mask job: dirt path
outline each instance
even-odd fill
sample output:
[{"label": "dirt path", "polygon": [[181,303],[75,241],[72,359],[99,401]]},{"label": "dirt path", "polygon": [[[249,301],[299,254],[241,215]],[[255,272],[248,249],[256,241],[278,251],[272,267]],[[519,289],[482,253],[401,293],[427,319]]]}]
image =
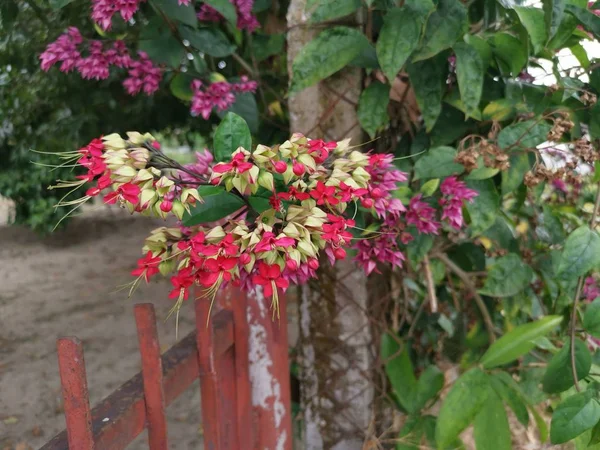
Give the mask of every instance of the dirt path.
[{"label": "dirt path", "polygon": [[[117,213],[105,218],[94,217],[77,219],[66,229],[44,239],[25,229],[0,227],[0,450],[37,448],[64,428],[55,345],[55,339],[60,336],[76,336],[83,340],[92,406],[140,370],[132,306],[134,302],[154,302],[159,318],[164,318],[172,303],[167,298],[169,282],[161,280],[139,289],[132,300],[128,300],[125,292],[113,292],[117,286],[131,281],[129,274],[140,254],[143,239],[157,222],[142,218],[135,219]],[[201,432],[199,428],[199,395],[197,386],[168,409],[171,449],[201,449]],[[174,321],[159,324],[161,346],[168,348],[175,343]],[[184,336],[192,327],[193,310],[187,304],[180,321],[180,336]],[[147,448],[145,432],[130,448],[137,449]]]}]

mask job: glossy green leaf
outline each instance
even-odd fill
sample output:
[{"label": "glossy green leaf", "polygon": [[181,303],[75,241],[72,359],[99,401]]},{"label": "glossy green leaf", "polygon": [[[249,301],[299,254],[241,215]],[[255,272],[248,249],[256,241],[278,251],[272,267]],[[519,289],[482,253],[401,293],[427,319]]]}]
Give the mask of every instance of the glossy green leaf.
[{"label": "glossy green leaf", "polygon": [[374,138],[378,131],[382,129],[389,121],[389,116],[387,111],[389,100],[390,86],[377,81],[374,81],[362,92],[359,101],[357,114],[359,122],[363,128],[371,138]]},{"label": "glossy green leaf", "polygon": [[517,326],[492,344],[485,353],[480,361],[486,369],[506,364],[515,360],[528,352],[535,347],[535,340],[538,338],[547,334],[557,327],[562,322],[562,316],[547,316],[537,321]]},{"label": "glossy green leaf", "polygon": [[[427,16],[420,11],[410,8],[406,6],[402,8],[394,8],[389,11],[384,18],[384,24],[379,35],[376,46],[377,56],[382,69],[388,80],[392,81],[404,65],[413,51],[417,48],[426,17]],[[433,8],[433,4],[429,2],[430,8]]]},{"label": "glossy green leaf", "polygon": [[462,431],[470,424],[485,404],[491,390],[489,384],[488,377],[483,371],[478,368],[473,368],[458,378],[450,390],[441,407],[436,426],[436,439],[438,448],[444,448],[454,442]]},{"label": "glossy green leaf", "polygon": [[420,189],[421,190],[418,191],[422,193],[424,197],[428,197],[434,194],[437,190],[440,184],[440,180],[438,179],[431,179],[423,184]]},{"label": "glossy green leaf", "polygon": [[594,427],[600,420],[600,405],[596,399],[597,393],[593,390],[588,390],[576,394],[567,398],[558,405],[554,411],[552,416],[550,432],[550,439],[553,444],[561,444],[573,439],[588,430]]},{"label": "glossy green leaf", "polygon": [[252,142],[250,131],[245,121],[239,116],[233,113],[227,113],[215,131],[213,143],[214,147],[213,154],[217,162],[228,160],[233,152],[239,147],[250,150]]},{"label": "glossy green leaf", "polygon": [[163,64],[172,67],[179,67],[185,55],[185,49],[179,41],[168,32],[151,39],[140,39],[139,44],[139,50],[145,52],[153,62]]},{"label": "glossy green leaf", "polygon": [[409,75],[414,90],[418,105],[424,120],[427,131],[431,131],[442,111],[442,100],[445,83],[445,78],[444,73],[447,62],[445,57],[442,55],[437,57],[408,65],[406,69]]},{"label": "glossy green leaf", "polygon": [[567,238],[561,257],[557,272],[557,276],[563,274],[574,278],[584,275],[593,268],[600,266],[600,237],[596,231],[592,231],[586,224],[573,231]]},{"label": "glossy green leaf", "polygon": [[432,365],[427,368],[420,376],[417,383],[414,401],[414,410],[418,411],[424,408],[429,401],[431,400],[440,392],[444,385],[444,375],[437,367]]},{"label": "glossy green leaf", "polygon": [[211,195],[203,197],[204,203],[197,202],[191,209],[190,213],[185,215],[183,222],[185,226],[190,226],[217,221],[235,212],[245,205],[244,201],[240,197],[229,192],[222,192],[215,195]]},{"label": "glossy green leaf", "polygon": [[188,27],[180,27],[179,30],[182,38],[187,39],[192,47],[201,52],[214,57],[225,57],[230,55],[234,52],[235,47],[221,30],[212,27],[202,28],[196,30]]},{"label": "glossy green leaf", "polygon": [[500,204],[500,197],[492,180],[488,179],[479,181],[467,180],[467,186],[477,191],[478,195],[473,201],[465,204],[470,217],[470,228],[473,235],[477,235],[482,233],[492,226],[495,222],[498,212]]},{"label": "glossy green leaf", "polygon": [[551,125],[542,120],[533,119],[525,121],[518,122],[502,129],[498,135],[498,146],[504,150],[514,151],[534,148],[547,140],[547,135],[551,129]]},{"label": "glossy green leaf", "polygon": [[493,53],[498,59],[502,65],[504,71],[512,73],[513,76],[518,76],[527,63],[528,60],[527,45],[514,36],[504,32],[503,32],[493,34],[489,41],[492,48]]},{"label": "glossy green leaf", "polygon": [[514,9],[517,13],[522,24],[527,31],[533,45],[535,54],[538,54],[543,49],[548,37],[544,20],[544,13],[541,9],[532,7],[515,7]]},{"label": "glossy green leaf", "polygon": [[492,56],[492,50],[489,44],[486,40],[479,36],[470,34],[466,34],[464,37],[465,42],[477,50],[483,64],[484,69],[487,69],[490,63]]},{"label": "glossy green leaf", "polygon": [[258,132],[260,124],[258,106],[255,97],[255,95],[249,92],[244,92],[236,95],[235,101],[226,111],[217,111],[217,115],[222,118],[229,112],[234,113],[243,118],[246,122],[250,130],[253,134]]},{"label": "glossy green leaf", "polygon": [[528,427],[529,420],[529,416],[526,404],[523,395],[515,381],[507,372],[498,372],[490,375],[490,382],[494,390],[511,409],[521,424]]},{"label": "glossy green leaf", "polygon": [[428,18],[422,42],[419,48],[415,53],[413,60],[420,61],[428,59],[436,55],[443,50],[450,48],[468,30],[467,11],[463,3],[458,0],[438,0],[437,8]]},{"label": "glossy green leaf", "polygon": [[162,13],[172,20],[194,27],[197,25],[198,21],[194,7],[191,1],[188,5],[179,4],[179,2],[174,2],[170,0],[152,0],[152,5],[159,9]]},{"label": "glossy green leaf", "polygon": [[292,65],[292,82],[289,93],[296,93],[332,75],[344,67],[360,54],[363,49],[370,45],[366,37],[360,30],[347,27],[338,26],[326,29],[306,45],[302,49],[296,57]]},{"label": "glossy green leaf", "polygon": [[566,0],[543,0],[543,5],[544,17],[546,28],[550,39],[554,36],[558,30],[565,14],[565,10]]},{"label": "glossy green leaf", "polygon": [[543,207],[543,212],[539,218],[538,227],[536,227],[536,233],[540,239],[551,244],[560,244],[564,243],[566,236],[562,223],[560,219],[549,206],[545,205]]},{"label": "glossy green leaf", "polygon": [[385,364],[386,373],[399,402],[407,411],[414,412],[414,401],[417,384],[413,366],[409,356],[407,344],[405,342],[399,343],[397,339],[386,333],[382,336],[381,343],[381,357]]},{"label": "glossy green leaf", "polygon": [[228,0],[202,0],[203,2],[211,7],[223,16],[232,26],[237,27],[237,13],[234,5]]},{"label": "glossy green leaf", "polygon": [[524,289],[528,286],[534,271],[526,264],[522,260],[518,255],[512,253],[505,256],[498,258],[488,270],[488,274],[484,286],[479,292],[482,294],[495,297],[508,297],[516,294]]},{"label": "glossy green leaf", "polygon": [[600,18],[594,14],[588,9],[579,7],[571,4],[566,4],[566,10],[570,12],[585,28],[593,33],[596,37],[600,36]]},{"label": "glossy green leaf", "polygon": [[502,172],[501,191],[503,196],[514,193],[523,182],[525,174],[531,169],[532,163],[530,160],[529,154],[525,153],[520,153],[511,155],[509,160],[510,164],[509,168]]},{"label": "glossy green leaf", "polygon": [[596,298],[592,303],[587,305],[583,319],[583,326],[586,331],[593,336],[600,339],[600,298]]},{"label": "glossy green leaf", "polygon": [[285,34],[266,34],[254,33],[252,36],[252,40],[251,44],[252,54],[257,62],[263,61],[272,56],[280,54],[283,52],[285,45]]},{"label": "glossy green leaf", "polygon": [[572,36],[578,25],[578,21],[572,14],[565,13],[561,22],[555,34],[550,40],[547,45],[548,50],[556,50],[560,48],[566,44]]},{"label": "glossy green leaf", "polygon": [[479,111],[479,105],[482,93],[484,74],[484,66],[478,51],[473,47],[463,42],[459,42],[453,46],[456,57],[456,72],[461,98],[466,110],[467,116]]},{"label": "glossy green leaf", "polygon": [[502,402],[498,395],[494,392],[490,392],[486,400],[481,409],[475,418],[474,425],[474,436],[477,450],[511,450],[511,434],[507,416]]},{"label": "glossy green leaf", "polygon": [[[548,364],[543,380],[543,390],[551,395],[565,391],[574,386],[574,381],[572,372],[571,353],[571,343],[567,341],[560,351],[554,355]],[[592,361],[590,352],[586,344],[578,339],[575,339],[575,364],[578,381],[584,378],[588,375],[590,370]]]},{"label": "glossy green leaf", "polygon": [[512,101],[508,99],[499,99],[489,103],[484,109],[482,113],[482,118],[485,120],[490,120],[503,121],[513,117],[516,111],[515,107]]},{"label": "glossy green leaf", "polygon": [[267,210],[272,209],[271,205],[268,198],[261,197],[257,196],[251,196],[247,199],[251,207],[259,214]]},{"label": "glossy green leaf", "polygon": [[429,151],[419,158],[414,167],[415,179],[436,178],[444,178],[448,176],[461,174],[464,170],[463,165],[453,162],[457,154],[456,150],[451,147],[443,146],[430,149]]},{"label": "glossy green leaf", "polygon": [[307,8],[310,12],[310,22],[316,23],[328,21],[349,15],[358,9],[361,4],[360,0],[317,0],[310,2]]},{"label": "glossy green leaf", "polygon": [[191,88],[191,84],[194,79],[194,77],[186,73],[177,73],[173,78],[169,86],[171,91],[173,95],[182,100],[186,101],[190,101],[193,96],[193,92]]}]

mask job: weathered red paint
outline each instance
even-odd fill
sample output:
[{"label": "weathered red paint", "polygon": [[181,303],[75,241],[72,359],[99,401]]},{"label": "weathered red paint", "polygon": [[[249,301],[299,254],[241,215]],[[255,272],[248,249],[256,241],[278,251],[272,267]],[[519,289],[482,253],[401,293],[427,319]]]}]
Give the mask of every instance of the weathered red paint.
[{"label": "weathered red paint", "polygon": [[57,344],[59,366],[65,415],[68,433],[68,445],[70,450],[94,450],[94,444],[91,426],[91,416],[83,350],[81,341],[74,337],[66,337],[58,339]]},{"label": "weathered red paint", "polygon": [[233,288],[227,291],[234,319],[235,359],[236,408],[238,440],[242,443],[255,448],[252,406],[252,394],[249,371],[249,329],[247,309],[247,295],[239,290]]},{"label": "weathered red paint", "polygon": [[165,413],[166,408],[163,389],[163,371],[154,306],[149,303],[135,305],[134,311],[141,357],[144,394],[149,446],[150,450],[168,450],[166,414]]},{"label": "weathered red paint", "polygon": [[250,341],[249,346],[253,409],[256,420],[255,429],[258,435],[256,448],[262,450],[292,450],[291,398],[287,330],[287,319],[285,295],[279,294],[280,317],[273,318],[270,299],[266,299],[260,292],[252,296],[248,296],[248,321],[250,330],[249,335]]},{"label": "weathered red paint", "polygon": [[[95,443],[95,450],[122,450],[140,434],[146,426],[146,417],[142,374],[138,373],[105,399],[92,410],[92,430]],[[195,331],[185,337],[162,356],[163,376],[163,384],[166,406],[170,404],[190,386],[199,377],[198,356]],[[211,324],[215,358],[218,358],[233,346],[234,340],[232,315],[230,311],[221,311],[213,316]],[[39,450],[70,450],[66,430],[57,435],[50,441]]]},{"label": "weathered red paint", "polygon": [[196,330],[198,354],[198,361],[201,390],[202,419],[204,434],[204,446],[206,450],[222,450],[220,432],[220,422],[222,417],[219,399],[220,394],[212,335],[209,324],[213,319],[209,317],[211,309],[211,300],[207,298],[197,298],[195,302],[196,322]]}]

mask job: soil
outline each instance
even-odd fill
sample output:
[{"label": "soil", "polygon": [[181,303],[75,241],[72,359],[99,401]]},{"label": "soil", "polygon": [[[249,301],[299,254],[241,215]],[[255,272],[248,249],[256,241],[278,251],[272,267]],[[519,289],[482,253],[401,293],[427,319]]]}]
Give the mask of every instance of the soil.
[{"label": "soil", "polygon": [[[55,345],[56,337],[75,336],[83,340],[91,405],[97,403],[141,369],[133,313],[133,303],[153,302],[157,310],[161,347],[165,350],[176,342],[174,320],[163,321],[172,303],[168,298],[169,282],[162,279],[142,287],[128,300],[126,291],[115,292],[116,288],[132,280],[129,274],[140,256],[144,238],[152,228],[163,223],[143,218],[133,218],[118,211],[105,211],[101,214],[88,214],[72,221],[66,229],[44,237],[22,228],[0,227],[0,450],[22,450],[38,448],[65,428]],[[197,384],[168,408],[170,449],[201,449],[200,404],[199,389]],[[191,305],[185,305],[180,317],[179,338],[193,328],[193,313]],[[147,437],[144,431],[128,449],[147,449]]]}]

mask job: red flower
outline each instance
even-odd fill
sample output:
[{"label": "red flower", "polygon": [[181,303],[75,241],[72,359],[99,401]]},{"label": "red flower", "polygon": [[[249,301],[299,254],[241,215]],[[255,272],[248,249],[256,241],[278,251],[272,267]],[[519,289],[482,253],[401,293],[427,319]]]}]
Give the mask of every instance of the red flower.
[{"label": "red flower", "polygon": [[115,204],[118,199],[123,199],[133,204],[137,204],[139,199],[140,189],[137,185],[131,183],[127,183],[118,187],[115,191],[111,192],[104,197],[104,202],[108,204]]},{"label": "red flower", "polygon": [[198,279],[199,283],[206,287],[213,286],[221,276],[225,281],[229,281],[231,278],[231,270],[237,265],[238,259],[224,256],[218,256],[220,257],[205,260],[203,271],[198,274]]},{"label": "red flower", "polygon": [[311,191],[310,194],[317,201],[317,205],[322,205],[326,203],[331,205],[335,205],[339,203],[339,198],[335,197],[336,189],[334,186],[327,186],[322,182],[318,180],[316,188]]},{"label": "red flower", "polygon": [[253,275],[253,281],[255,284],[263,286],[265,296],[272,297],[275,289],[280,288],[284,290],[288,288],[289,282],[281,276],[281,267],[277,264],[269,265],[263,262],[262,261],[258,267],[258,274]]},{"label": "red flower", "polygon": [[149,282],[150,277],[154,275],[159,272],[158,266],[162,260],[160,256],[154,256],[150,250],[144,257],[138,260],[138,267],[131,272],[131,275],[138,277],[143,275],[146,282]]},{"label": "red flower", "polygon": [[219,163],[213,167],[213,171],[217,173],[224,173],[234,171],[239,174],[243,173],[251,169],[253,165],[245,160],[245,155],[242,153],[237,153],[232,159],[230,163]]},{"label": "red flower", "polygon": [[308,193],[300,191],[293,186],[289,186],[288,192],[281,192],[277,193],[278,197],[282,198],[282,199],[287,201],[294,200],[303,201],[311,197]]},{"label": "red flower", "polygon": [[169,295],[169,298],[174,299],[178,299],[181,295],[183,299],[187,299],[189,295],[189,288],[194,282],[194,277],[191,272],[191,268],[184,268],[179,271],[176,276],[171,277],[171,282],[173,286],[173,289]]},{"label": "red flower", "polygon": [[329,152],[337,147],[337,142],[325,142],[319,139],[309,141],[309,151],[317,163],[320,164],[326,160],[329,156]]},{"label": "red flower", "polygon": [[239,246],[233,244],[233,235],[227,234],[218,244],[200,245],[197,247],[199,252],[206,256],[213,256],[219,254],[223,254],[229,256],[236,256],[239,250]]},{"label": "red flower", "polygon": [[274,195],[270,197],[269,202],[272,207],[273,208],[278,211],[281,209],[281,200],[275,195]]},{"label": "red flower", "polygon": [[260,242],[255,246],[254,251],[258,253],[274,250],[277,247],[288,247],[292,246],[296,243],[295,239],[290,237],[286,237],[276,238],[273,232],[265,232]]}]

